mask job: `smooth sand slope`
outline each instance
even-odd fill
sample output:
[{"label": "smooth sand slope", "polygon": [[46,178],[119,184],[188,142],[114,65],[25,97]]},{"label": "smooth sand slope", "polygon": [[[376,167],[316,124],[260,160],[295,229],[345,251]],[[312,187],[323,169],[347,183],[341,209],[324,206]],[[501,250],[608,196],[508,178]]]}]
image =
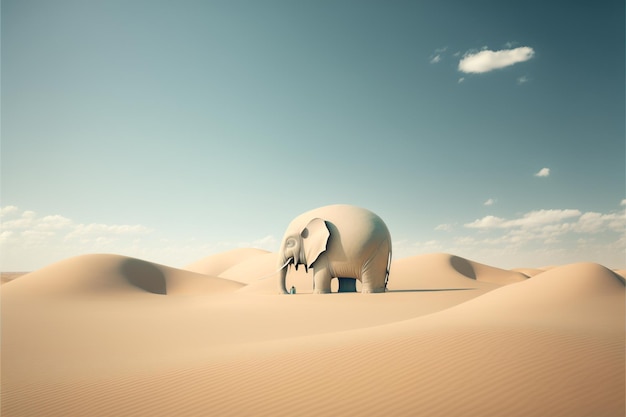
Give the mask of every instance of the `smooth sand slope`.
[{"label": "smooth sand slope", "polygon": [[538,270],[502,270],[448,254],[428,254],[393,261],[388,293],[311,295],[311,278],[301,270],[290,275],[287,284],[297,286],[298,295],[276,295],[276,280],[267,276],[277,269],[275,254],[257,250],[237,250],[205,258],[181,270],[117,255],[91,255],[68,259],[2,285],[2,416],[124,416],[128,415],[255,416],[615,416],[624,416],[624,278],[599,264],[583,263]]},{"label": "smooth sand slope", "polygon": [[217,276],[221,274],[226,270],[248,259],[258,257],[259,255],[268,254],[269,252],[264,250],[253,248],[239,248],[208,256],[184,267],[181,269],[208,275]]}]

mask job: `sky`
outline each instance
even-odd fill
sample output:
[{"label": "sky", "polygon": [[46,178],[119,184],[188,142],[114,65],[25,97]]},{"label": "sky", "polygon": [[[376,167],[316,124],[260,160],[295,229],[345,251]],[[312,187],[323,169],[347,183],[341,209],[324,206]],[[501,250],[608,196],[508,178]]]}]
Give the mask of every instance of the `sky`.
[{"label": "sky", "polygon": [[626,269],[625,88],[625,13],[623,0],[563,1],[219,0],[2,0],[1,9],[0,271],[31,271],[66,258],[87,253],[119,253],[178,268],[209,255],[244,246],[276,251],[288,222],[298,214],[326,204],[347,203],[369,208],[383,218],[392,235],[395,259],[441,251],[502,268],[533,267],[589,261]]}]

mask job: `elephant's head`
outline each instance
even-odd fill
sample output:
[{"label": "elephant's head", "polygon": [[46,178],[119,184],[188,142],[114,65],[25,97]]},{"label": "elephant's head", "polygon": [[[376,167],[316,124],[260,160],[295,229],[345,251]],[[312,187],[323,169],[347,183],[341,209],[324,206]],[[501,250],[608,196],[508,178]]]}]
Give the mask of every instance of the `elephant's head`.
[{"label": "elephant's head", "polygon": [[[314,218],[308,222],[304,228],[289,229],[285,235],[282,242],[278,257],[279,265],[293,265],[297,271],[299,265],[303,264],[307,271],[326,249],[330,233],[326,223],[322,218]],[[287,272],[287,266],[280,271],[279,290],[284,293],[287,292],[285,283]]]}]

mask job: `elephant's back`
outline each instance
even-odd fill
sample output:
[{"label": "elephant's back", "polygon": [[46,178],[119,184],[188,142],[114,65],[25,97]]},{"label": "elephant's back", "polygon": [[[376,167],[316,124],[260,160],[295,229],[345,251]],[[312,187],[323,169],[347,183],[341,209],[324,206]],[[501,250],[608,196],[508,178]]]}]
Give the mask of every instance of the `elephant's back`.
[{"label": "elephant's back", "polygon": [[334,226],[334,232],[350,236],[351,241],[357,242],[371,240],[373,236],[382,237],[389,237],[389,232],[387,227],[383,220],[375,213],[367,209],[361,207],[345,204],[338,204],[325,206],[310,210],[294,218],[288,227],[287,234],[294,230],[299,230],[305,227],[313,218],[320,218],[330,223],[330,227]]},{"label": "elephant's back", "polygon": [[314,209],[302,214],[303,217],[308,218],[318,217],[327,220],[343,224],[354,223],[365,224],[363,223],[380,224],[386,228],[386,226],[381,218],[373,212],[367,209],[361,207],[345,204],[336,204],[321,207]]},{"label": "elephant's back", "polygon": [[362,249],[366,249],[364,243],[368,242],[379,241],[389,237],[389,232],[385,223],[378,215],[367,209],[355,206],[338,204],[336,205],[325,206],[311,211],[310,215],[324,219],[330,223],[329,228],[335,226],[336,230],[331,230],[331,236],[334,232],[340,236],[347,238],[343,243],[347,246],[355,245],[355,250]]}]

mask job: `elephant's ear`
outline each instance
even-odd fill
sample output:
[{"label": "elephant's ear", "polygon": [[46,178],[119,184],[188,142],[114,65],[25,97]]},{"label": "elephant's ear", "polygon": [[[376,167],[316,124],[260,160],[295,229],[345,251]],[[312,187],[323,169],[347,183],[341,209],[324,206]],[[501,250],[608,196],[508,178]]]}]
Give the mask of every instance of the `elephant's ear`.
[{"label": "elephant's ear", "polygon": [[319,255],[327,249],[327,243],[330,236],[330,233],[325,221],[320,218],[313,218],[302,231],[301,233],[306,262],[307,266],[310,267],[318,259]]}]

